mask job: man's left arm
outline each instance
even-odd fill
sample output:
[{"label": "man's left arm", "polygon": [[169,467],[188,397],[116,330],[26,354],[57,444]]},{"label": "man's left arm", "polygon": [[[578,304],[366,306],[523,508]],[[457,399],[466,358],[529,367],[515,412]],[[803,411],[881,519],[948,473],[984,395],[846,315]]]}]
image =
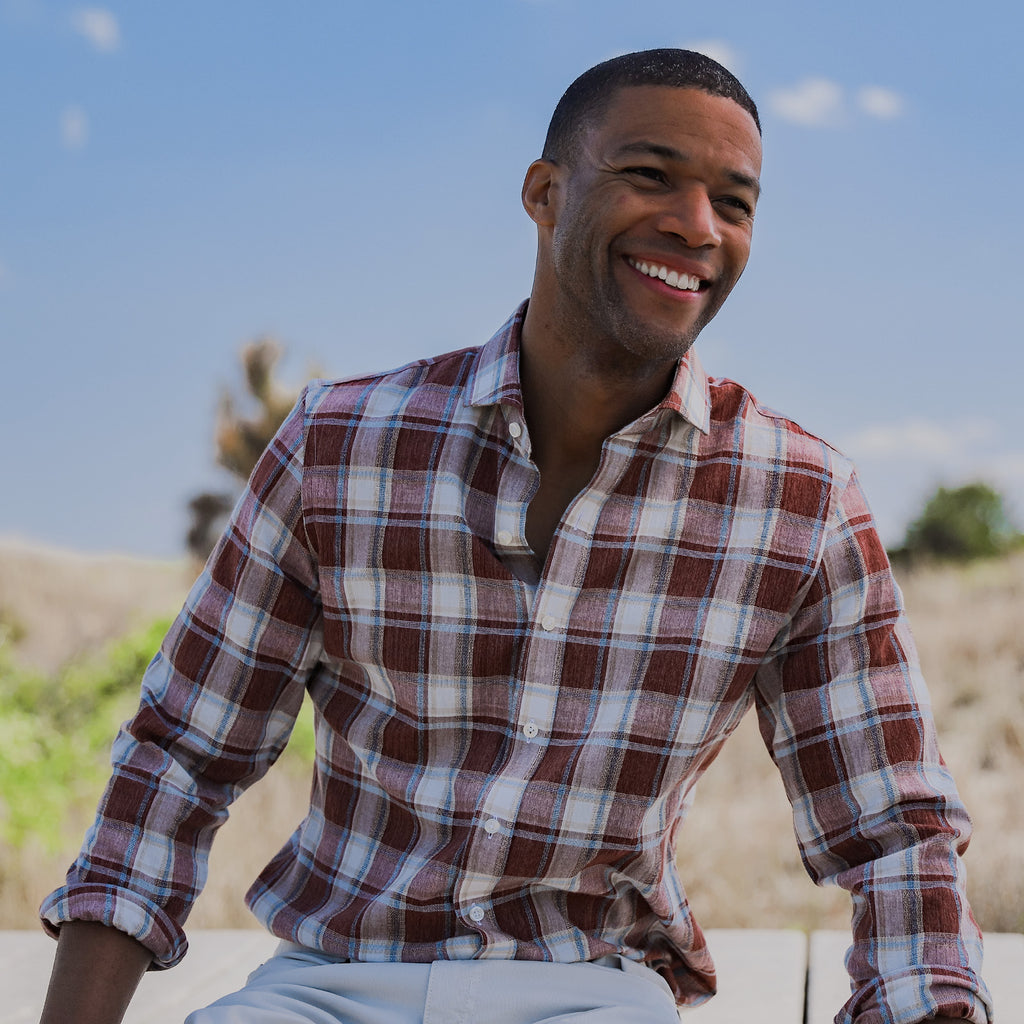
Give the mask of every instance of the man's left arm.
[{"label": "man's left arm", "polygon": [[816,567],[773,657],[757,674],[757,705],[762,735],[782,775],[794,812],[794,823],[805,867],[817,884],[835,883],[850,891],[853,901],[853,943],[848,962],[854,990],[835,1024],[919,1024],[925,1020],[989,1023],[992,1002],[981,978],[981,936],[966,899],[963,860],[972,824],[939,751],[928,697],[896,584],[855,476],[835,495]]}]

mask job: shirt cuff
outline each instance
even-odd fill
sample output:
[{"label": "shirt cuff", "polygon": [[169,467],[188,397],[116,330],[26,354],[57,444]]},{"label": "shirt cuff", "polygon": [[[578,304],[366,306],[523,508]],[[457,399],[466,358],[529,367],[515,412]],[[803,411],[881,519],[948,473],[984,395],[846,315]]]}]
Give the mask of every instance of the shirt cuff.
[{"label": "shirt cuff", "polygon": [[88,883],[77,883],[58,888],[44,900],[39,911],[43,927],[52,936],[56,937],[62,924],[74,920],[100,923],[123,932],[136,940],[154,955],[150,969],[162,970],[176,965],[186,955],[188,944],[184,932],[164,911],[138,898],[134,893],[112,886]]},{"label": "shirt cuff", "polygon": [[983,981],[971,970],[958,971],[948,968],[922,968],[898,975],[880,978],[856,991],[836,1019],[836,1024],[918,1024],[936,1016],[945,1016],[978,1024],[990,1024],[993,1018],[991,997]]}]

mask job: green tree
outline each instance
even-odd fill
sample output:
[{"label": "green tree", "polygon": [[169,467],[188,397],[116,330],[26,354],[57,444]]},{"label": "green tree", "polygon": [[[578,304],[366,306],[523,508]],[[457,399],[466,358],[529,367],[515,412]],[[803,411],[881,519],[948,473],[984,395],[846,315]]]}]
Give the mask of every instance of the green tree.
[{"label": "green tree", "polygon": [[1011,519],[1002,495],[988,484],[977,482],[954,488],[939,487],[926,503],[920,516],[908,526],[903,545],[891,554],[894,560],[910,563],[926,560],[968,561],[974,559],[999,556],[1020,545],[1022,537]]},{"label": "green tree", "polygon": [[[283,352],[280,344],[272,338],[263,337],[248,344],[241,351],[245,390],[240,399],[225,388],[220,397],[215,433],[216,461],[234,477],[235,486],[232,491],[204,492],[194,496],[188,504],[191,519],[186,538],[188,552],[200,560],[206,560],[222,530],[227,516],[256,463],[298,397],[299,390],[282,386],[276,378],[276,368]],[[241,410],[246,407],[252,411],[248,415]]]}]

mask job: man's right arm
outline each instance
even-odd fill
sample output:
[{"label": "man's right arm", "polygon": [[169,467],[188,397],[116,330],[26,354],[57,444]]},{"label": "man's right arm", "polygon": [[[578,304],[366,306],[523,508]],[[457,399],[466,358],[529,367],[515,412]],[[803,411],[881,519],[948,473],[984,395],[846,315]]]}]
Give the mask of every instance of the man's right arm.
[{"label": "man's right arm", "polygon": [[53,968],[40,1023],[45,1024],[120,1024],[133,994],[152,959],[152,953],[133,938],[118,930],[94,922],[68,921],[61,926]]},{"label": "man's right arm", "polygon": [[139,710],[119,733],[111,753],[113,773],[98,807],[97,818],[63,885],[44,899],[40,915],[51,933],[76,920],[100,923],[137,938],[162,968],[174,966],[186,952],[184,922],[205,878],[208,848],[232,801],[271,766],[286,743],[321,650],[319,587],[315,557],[306,537],[302,492],[306,405],[298,404],[264,453],[220,543],[144,676]]}]

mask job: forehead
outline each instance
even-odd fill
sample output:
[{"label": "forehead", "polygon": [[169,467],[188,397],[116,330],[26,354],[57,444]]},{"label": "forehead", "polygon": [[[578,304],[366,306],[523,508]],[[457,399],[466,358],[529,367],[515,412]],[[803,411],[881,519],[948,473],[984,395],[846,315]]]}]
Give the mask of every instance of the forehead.
[{"label": "forehead", "polygon": [[583,146],[595,156],[608,158],[617,150],[627,151],[639,144],[647,144],[702,156],[712,155],[746,174],[759,175],[761,163],[761,139],[752,116],[733,100],[710,94],[698,89],[647,85],[622,87],[613,95],[604,109],[583,131]]}]

